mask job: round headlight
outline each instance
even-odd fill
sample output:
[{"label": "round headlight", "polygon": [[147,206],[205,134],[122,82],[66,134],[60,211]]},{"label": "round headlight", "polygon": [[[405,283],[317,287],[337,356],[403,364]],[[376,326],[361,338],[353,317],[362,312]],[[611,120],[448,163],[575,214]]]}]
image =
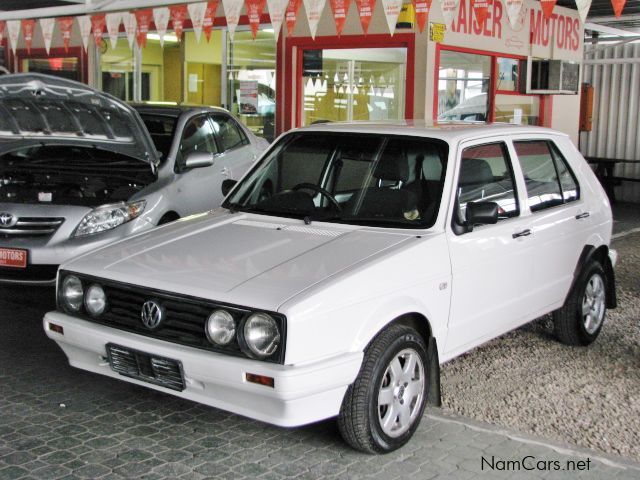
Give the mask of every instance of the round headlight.
[{"label": "round headlight", "polygon": [[206,323],[206,335],[210,342],[220,345],[227,345],[234,339],[236,330],[235,327],[235,322],[231,314],[224,310],[215,310],[209,317]]},{"label": "round headlight", "polygon": [[244,338],[247,346],[253,354],[259,357],[264,358],[273,354],[279,346],[280,340],[280,334],[277,323],[270,315],[263,313],[255,313],[248,318],[244,326]]},{"label": "round headlight", "polygon": [[64,306],[68,309],[75,312],[80,311],[83,301],[83,285],[79,278],[73,275],[69,275],[63,280],[61,290],[61,295]]},{"label": "round headlight", "polygon": [[85,295],[84,299],[85,307],[88,313],[92,315],[97,316],[101,314],[105,311],[107,303],[105,293],[103,289],[100,285],[94,284],[89,287]]}]

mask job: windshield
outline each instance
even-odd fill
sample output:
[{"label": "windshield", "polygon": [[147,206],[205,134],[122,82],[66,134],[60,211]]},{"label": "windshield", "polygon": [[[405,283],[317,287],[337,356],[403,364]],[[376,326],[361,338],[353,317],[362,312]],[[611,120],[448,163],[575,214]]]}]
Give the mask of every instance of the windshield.
[{"label": "windshield", "polygon": [[141,114],[141,117],[153,141],[157,151],[160,153],[161,161],[166,160],[170,150],[172,143],[177,117],[160,115]]},{"label": "windshield", "polygon": [[364,225],[406,228],[428,228],[435,222],[442,193],[448,148],[444,141],[407,136],[341,133],[297,132],[284,137],[241,183],[224,203],[223,207],[235,210],[313,220]]}]

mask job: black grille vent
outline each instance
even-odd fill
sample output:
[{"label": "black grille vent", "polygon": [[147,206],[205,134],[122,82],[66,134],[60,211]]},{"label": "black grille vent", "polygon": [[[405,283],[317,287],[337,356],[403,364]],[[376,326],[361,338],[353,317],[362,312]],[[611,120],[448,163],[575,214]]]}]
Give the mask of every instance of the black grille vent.
[{"label": "black grille vent", "polygon": [[168,388],[172,390],[181,391],[185,389],[182,370],[180,363],[176,361],[160,357],[153,356],[113,344],[108,344],[107,348],[110,364],[113,370],[125,376],[141,380]]}]

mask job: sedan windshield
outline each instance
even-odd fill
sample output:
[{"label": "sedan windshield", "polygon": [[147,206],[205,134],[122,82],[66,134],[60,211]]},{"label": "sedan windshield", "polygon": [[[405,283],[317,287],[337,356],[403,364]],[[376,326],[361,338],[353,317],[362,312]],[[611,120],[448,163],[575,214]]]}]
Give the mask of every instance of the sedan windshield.
[{"label": "sedan windshield", "polygon": [[448,151],[447,144],[440,140],[407,136],[348,133],[297,132],[284,137],[238,186],[222,206],[230,209],[272,215],[331,222],[404,228],[428,228],[435,222],[441,197]]}]

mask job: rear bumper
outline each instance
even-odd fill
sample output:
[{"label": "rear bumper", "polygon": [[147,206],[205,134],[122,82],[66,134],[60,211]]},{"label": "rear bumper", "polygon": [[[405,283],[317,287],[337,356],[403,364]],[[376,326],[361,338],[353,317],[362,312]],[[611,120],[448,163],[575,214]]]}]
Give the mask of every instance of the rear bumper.
[{"label": "rear bumper", "polygon": [[[58,312],[48,312],[43,321],[46,334],[58,343],[67,356],[72,366],[157,390],[276,425],[286,427],[299,426],[332,417],[338,414],[347,387],[355,380],[360,368],[363,356],[362,352],[352,353],[305,365],[278,365],[204,351],[142,336],[95,324]],[[181,362],[184,374],[186,388],[179,392],[120,375],[112,370],[106,358],[106,346],[110,342],[121,346]],[[246,372],[275,378],[273,388],[246,382]],[[64,329],[63,335],[49,330],[50,322],[60,326]]]}]

